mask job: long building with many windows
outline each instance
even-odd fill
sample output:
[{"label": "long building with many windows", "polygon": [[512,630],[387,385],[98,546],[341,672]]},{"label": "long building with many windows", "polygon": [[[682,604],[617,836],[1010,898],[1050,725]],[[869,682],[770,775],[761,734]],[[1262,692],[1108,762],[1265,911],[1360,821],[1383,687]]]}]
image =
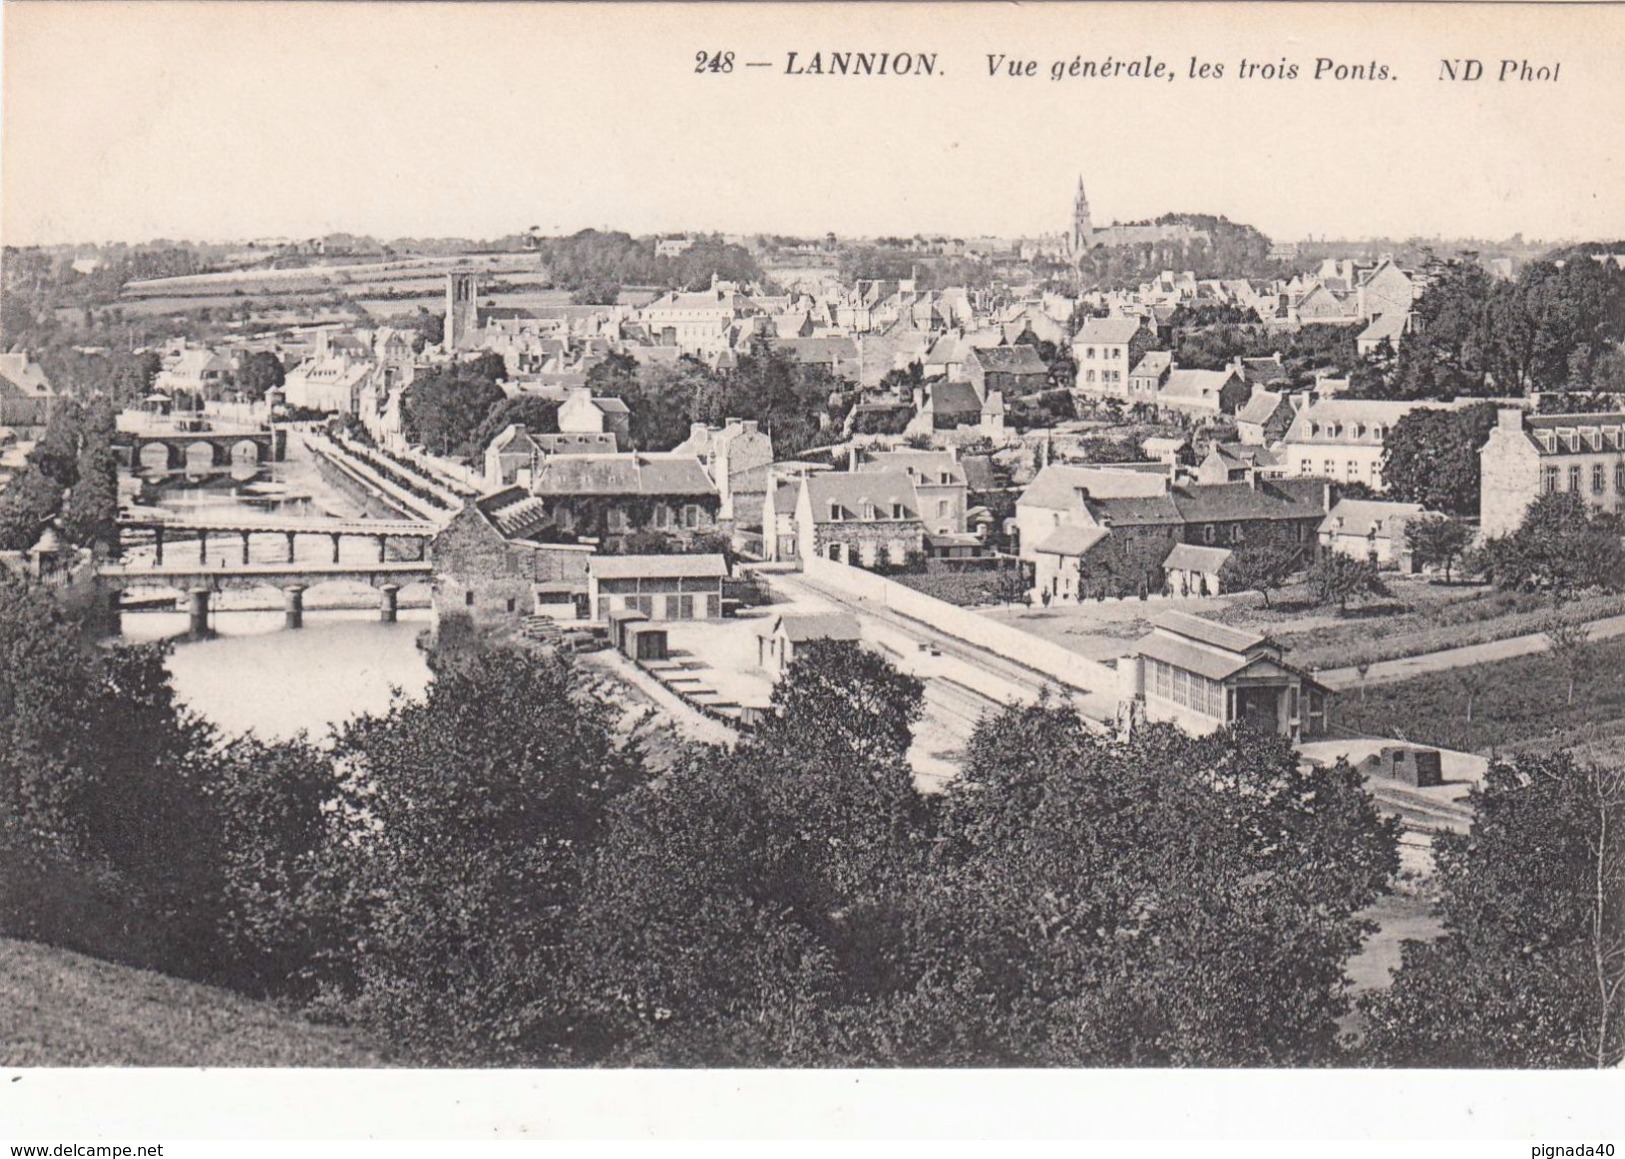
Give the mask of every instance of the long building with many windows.
[{"label": "long building with many windows", "polygon": [[1561,491],[1579,494],[1592,506],[1608,512],[1625,512],[1625,412],[1558,415],[1530,415],[1519,409],[1504,408],[1480,453],[1481,475],[1481,530],[1486,537],[1516,531],[1526,511],[1539,495]]}]

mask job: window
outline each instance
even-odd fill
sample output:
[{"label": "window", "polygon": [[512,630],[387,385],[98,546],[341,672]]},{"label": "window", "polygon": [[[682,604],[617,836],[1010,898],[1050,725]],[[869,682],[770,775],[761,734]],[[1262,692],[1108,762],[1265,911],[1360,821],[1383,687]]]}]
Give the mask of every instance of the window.
[{"label": "window", "polygon": [[1603,464],[1599,463],[1593,465],[1592,472],[1592,492],[1596,495],[1604,495],[1606,488],[1606,472]]},{"label": "window", "polygon": [[611,508],[607,514],[607,527],[612,532],[625,532],[628,528],[628,521],[625,511],[620,508]]},{"label": "window", "polygon": [[1308,475],[1312,473],[1312,464],[1311,460],[1307,458],[1302,458],[1299,464],[1299,471],[1300,475]]},{"label": "window", "polygon": [[510,596],[506,601],[506,611],[509,613],[513,613],[516,609],[516,599]]},{"label": "window", "polygon": [[672,511],[666,504],[657,504],[654,509],[654,526],[659,529],[664,529],[670,527],[672,520]]},{"label": "window", "polygon": [[1086,347],[1086,357],[1093,360],[1096,356],[1096,349],[1092,346]]},{"label": "window", "polygon": [[1579,465],[1571,465],[1568,470],[1568,490],[1572,492],[1579,492],[1581,488],[1581,469]]},{"label": "window", "polygon": [[1240,524],[1232,524],[1229,529],[1229,540],[1232,545],[1242,543],[1242,529]]},{"label": "window", "polygon": [[1335,477],[1335,461],[1329,458],[1324,460],[1323,465],[1323,474],[1329,478]]},{"label": "window", "polygon": [[862,511],[862,517],[866,520],[874,520],[877,516],[875,505],[871,502],[866,500],[863,504]]},{"label": "window", "polygon": [[1353,481],[1359,477],[1359,464],[1357,460],[1351,459],[1346,462],[1346,478]]},{"label": "window", "polygon": [[1096,375],[1095,370],[1091,369],[1086,372],[1086,382],[1093,384],[1096,380]]},{"label": "window", "polygon": [[1542,484],[1542,494],[1549,494],[1558,491],[1559,471],[1556,466],[1549,466],[1544,469]]},{"label": "window", "polygon": [[1216,542],[1217,534],[1217,527],[1213,524],[1206,524],[1203,529],[1203,542],[1210,545]]},{"label": "window", "polygon": [[1616,464],[1615,471],[1615,489],[1618,494],[1625,495],[1625,463]]},{"label": "window", "polygon": [[840,504],[836,502],[831,502],[829,516],[830,521],[843,521],[843,510]]},{"label": "window", "polygon": [[891,518],[895,520],[900,520],[906,518],[906,514],[904,506],[901,502],[893,502],[891,509]]},{"label": "window", "polygon": [[465,606],[472,607],[475,602],[475,594],[472,589],[465,591]]},{"label": "window", "polygon": [[947,518],[950,514],[950,502],[946,499],[938,499],[938,509],[937,513],[939,518]]},{"label": "window", "polygon": [[699,527],[701,523],[701,508],[697,505],[691,504],[685,506],[683,510],[684,526],[691,529]]}]

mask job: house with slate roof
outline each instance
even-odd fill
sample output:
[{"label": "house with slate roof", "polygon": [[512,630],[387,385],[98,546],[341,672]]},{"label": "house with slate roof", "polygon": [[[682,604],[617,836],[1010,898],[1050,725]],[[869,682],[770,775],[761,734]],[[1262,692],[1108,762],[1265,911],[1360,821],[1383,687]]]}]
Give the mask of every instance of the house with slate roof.
[{"label": "house with slate roof", "polygon": [[605,455],[559,455],[546,458],[532,480],[531,493],[545,503],[549,537],[557,541],[592,540],[611,553],[623,550],[628,537],[638,531],[658,531],[683,541],[716,529],[720,504],[720,491],[699,459],[693,456],[636,453]]},{"label": "house with slate roof", "polygon": [[1265,635],[1170,611],[1154,619],[1152,632],[1140,639],[1118,663],[1121,715],[1130,721],[1169,722],[1194,735],[1206,735],[1230,724],[1250,727],[1298,741],[1326,733],[1332,693],[1305,672],[1284,662],[1282,646]]},{"label": "house with slate roof", "polygon": [[1625,413],[1530,415],[1516,408],[1502,408],[1481,452],[1481,531],[1486,537],[1516,531],[1529,507],[1540,495],[1562,491],[1575,494],[1596,510],[1613,513],[1625,512]]},{"label": "house with slate roof", "polygon": [[1316,399],[1296,412],[1280,447],[1290,476],[1302,478],[1313,477],[1365,484],[1377,492],[1383,489],[1381,469],[1386,437],[1401,418],[1426,404],[1410,401],[1388,401],[1334,398]]},{"label": "house with slate roof", "polygon": [[973,348],[965,360],[966,378],[980,400],[985,400],[995,393],[1007,399],[1043,392],[1048,383],[1048,370],[1034,347],[1023,344],[1012,346],[998,346],[987,348]]},{"label": "house with slate roof", "polygon": [[1326,515],[1319,528],[1319,543],[1323,549],[1363,560],[1368,558],[1382,566],[1395,566],[1406,572],[1415,571],[1406,537],[1407,526],[1427,513],[1421,504],[1343,498]]},{"label": "house with slate roof", "polygon": [[1105,397],[1127,397],[1130,377],[1129,345],[1141,328],[1141,319],[1133,317],[1110,317],[1087,319],[1072,341],[1073,359],[1077,369],[1074,389],[1081,393]]},{"label": "house with slate roof", "polygon": [[913,480],[901,469],[853,472],[827,472],[802,479],[796,506],[797,551],[802,558],[820,557],[841,563],[873,567],[881,563],[898,566],[924,555],[926,530]]},{"label": "house with slate roof", "polygon": [[17,350],[0,354],[0,427],[19,428],[45,427],[55,402],[55,392],[43,368],[25,352]]},{"label": "house with slate roof", "polygon": [[849,613],[776,615],[758,633],[758,664],[776,678],[781,677],[793,662],[798,646],[817,641],[859,643],[861,638],[859,621]]},{"label": "house with slate roof", "polygon": [[1236,413],[1237,442],[1253,446],[1272,446],[1284,438],[1295,412],[1287,394],[1253,385],[1251,396]]}]

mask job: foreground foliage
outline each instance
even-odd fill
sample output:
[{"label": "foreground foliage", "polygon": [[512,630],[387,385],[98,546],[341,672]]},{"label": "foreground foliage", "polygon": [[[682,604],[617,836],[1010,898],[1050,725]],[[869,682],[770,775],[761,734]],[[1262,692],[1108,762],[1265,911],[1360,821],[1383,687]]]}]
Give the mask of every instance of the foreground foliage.
[{"label": "foreground foliage", "polygon": [[1367,1046],[1375,1062],[1403,1066],[1615,1067],[1625,1055],[1625,772],[1557,755],[1495,765],[1473,797],[1474,821],[1469,833],[1435,839],[1447,934],[1436,943],[1407,943],[1391,990],[1376,993],[1363,1004],[1370,1021]]},{"label": "foreground foliage", "polygon": [[[1098,735],[1070,706],[1050,700],[993,713],[975,729],[961,778],[938,797],[918,794],[907,757],[924,698],[920,682],[850,643],[804,646],[775,695],[776,716],[729,749],[691,747],[656,776],[630,738],[639,733],[612,686],[552,652],[478,646],[439,655],[426,697],[350,723],[324,744],[222,738],[174,705],[158,649],[91,647],[57,604],[30,590],[0,589],[0,857],[0,930],[296,1004],[318,1017],[364,1028],[422,1063],[445,1065],[1318,1065],[1345,1059],[1337,1028],[1349,1005],[1344,967],[1372,928],[1360,915],[1386,888],[1397,866],[1395,824],[1381,819],[1351,768],[1305,766],[1281,739],[1232,731],[1198,739],[1159,725],[1123,741]],[[1544,1015],[1554,989],[1514,984],[1501,993],[1531,1028],[1497,1059],[1586,1061],[1570,1045],[1577,1018]],[[1410,1007],[1396,1006],[1378,1037],[1394,1057],[1447,1058]],[[1530,932],[1559,901],[1577,916],[1590,898],[1526,860],[1522,877],[1552,891],[1519,911]],[[1521,885],[1500,873],[1481,896],[1475,947],[1495,940],[1497,893]],[[1446,872],[1483,879],[1467,846]]]}]

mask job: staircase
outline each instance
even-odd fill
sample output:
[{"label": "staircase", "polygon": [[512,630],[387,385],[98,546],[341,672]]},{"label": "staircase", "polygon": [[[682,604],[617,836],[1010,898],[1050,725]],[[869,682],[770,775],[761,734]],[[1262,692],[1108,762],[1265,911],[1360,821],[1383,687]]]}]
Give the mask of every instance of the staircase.
[{"label": "staircase", "polygon": [[557,648],[563,646],[564,639],[562,630],[555,619],[549,615],[533,614],[521,618],[520,631],[525,638],[545,645]]}]

